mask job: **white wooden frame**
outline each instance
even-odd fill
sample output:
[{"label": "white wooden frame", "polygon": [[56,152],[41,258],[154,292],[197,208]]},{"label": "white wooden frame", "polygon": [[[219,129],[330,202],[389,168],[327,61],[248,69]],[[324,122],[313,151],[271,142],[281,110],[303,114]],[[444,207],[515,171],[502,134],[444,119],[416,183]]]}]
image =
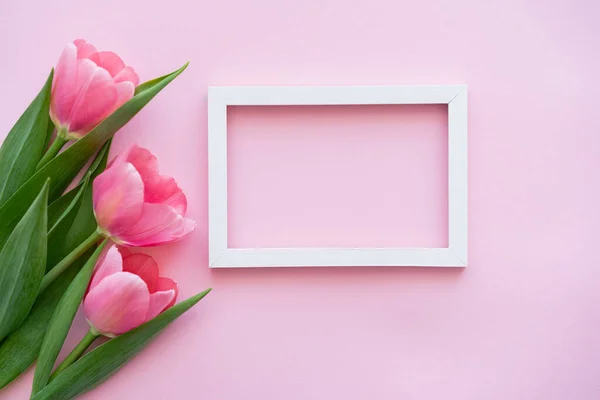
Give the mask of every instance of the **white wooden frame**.
[{"label": "white wooden frame", "polygon": [[[463,85],[431,85],[425,86],[309,87],[246,86],[238,87],[209,87],[208,95],[209,225],[209,267],[280,267],[313,266],[410,266],[465,267],[467,263],[467,88]],[[228,248],[227,163],[227,106],[249,105],[253,106],[292,105],[354,105],[360,104],[448,104],[449,198],[449,247],[444,248]]]}]

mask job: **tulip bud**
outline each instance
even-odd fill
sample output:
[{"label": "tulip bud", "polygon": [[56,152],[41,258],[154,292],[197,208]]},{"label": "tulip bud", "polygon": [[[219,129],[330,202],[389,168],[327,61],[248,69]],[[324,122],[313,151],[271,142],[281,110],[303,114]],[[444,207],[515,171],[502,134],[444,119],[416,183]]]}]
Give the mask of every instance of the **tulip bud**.
[{"label": "tulip bud", "polygon": [[173,179],[159,174],[158,163],[154,155],[146,149],[133,145],[114,160],[107,169],[93,181],[93,207],[100,231],[118,244],[137,247],[153,246],[178,240],[192,231],[196,225],[194,221],[185,217],[187,205],[186,197]]},{"label": "tulip bud", "polygon": [[94,46],[79,38],[66,46],[62,53],[55,70],[51,97],[50,114],[52,120],[57,128],[57,137],[66,140],[78,139],[87,133],[124,103],[133,97],[135,89],[139,82],[138,76],[131,67],[127,67],[116,53],[108,51],[98,52]]},{"label": "tulip bud", "polygon": [[84,299],[84,313],[93,333],[113,337],[126,332],[152,319],[175,303],[178,292],[177,284],[169,278],[159,276],[158,265],[152,257],[144,254],[137,254],[121,255],[116,246],[112,246],[98,262],[90,284],[88,292]]}]

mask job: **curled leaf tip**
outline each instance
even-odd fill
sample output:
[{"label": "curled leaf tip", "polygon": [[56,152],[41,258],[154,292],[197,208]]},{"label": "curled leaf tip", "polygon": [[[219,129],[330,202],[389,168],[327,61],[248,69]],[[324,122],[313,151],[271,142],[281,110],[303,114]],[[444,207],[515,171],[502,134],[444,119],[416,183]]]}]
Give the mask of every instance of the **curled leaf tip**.
[{"label": "curled leaf tip", "polygon": [[49,192],[51,180],[50,178],[47,178],[40,192],[41,195],[44,199],[45,204],[46,203],[48,202]]},{"label": "curled leaf tip", "polygon": [[176,75],[178,75],[182,73],[189,65],[190,62],[188,60],[185,64],[176,71],[175,72]]},{"label": "curled leaf tip", "polygon": [[196,297],[197,297],[199,301],[212,291],[212,288],[209,288],[205,290],[204,291],[197,294]]}]

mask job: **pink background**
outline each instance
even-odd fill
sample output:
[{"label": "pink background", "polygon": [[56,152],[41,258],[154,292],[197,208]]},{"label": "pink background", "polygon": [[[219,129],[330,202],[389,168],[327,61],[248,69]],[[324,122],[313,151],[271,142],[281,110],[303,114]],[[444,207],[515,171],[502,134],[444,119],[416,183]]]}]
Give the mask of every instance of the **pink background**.
[{"label": "pink background", "polygon": [[[192,65],[117,136],[115,151],[134,141],[151,149],[159,157],[162,170],[176,178],[189,197],[189,214],[199,222],[199,229],[183,242],[151,250],[164,271],[179,281],[183,298],[210,286],[215,290],[105,384],[83,397],[87,399],[350,399],[355,400],[438,399],[600,399],[600,258],[597,251],[600,149],[598,102],[600,61],[600,3],[590,0],[508,1],[288,0],[173,0],[16,2],[5,0],[0,3],[1,94],[0,132],[6,133],[39,88],[66,41],[82,36],[101,48],[115,50],[146,79],[171,71],[189,59]],[[369,268],[208,270],[207,265],[207,188],[206,85],[259,84],[328,85],[468,83],[469,87],[469,265],[468,269]],[[444,243],[445,213],[443,110],[425,107],[415,110],[363,109],[353,112],[347,109],[233,110],[231,138],[231,245],[321,245]],[[0,393],[1,400],[28,399],[32,371]],[[78,317],[68,345],[81,337],[86,324]],[[369,191],[383,189],[385,195],[370,195]],[[274,178],[280,187],[267,187]]]},{"label": "pink background", "polygon": [[383,105],[379,106],[230,107],[228,114],[229,247],[448,247],[448,114],[446,105]]}]

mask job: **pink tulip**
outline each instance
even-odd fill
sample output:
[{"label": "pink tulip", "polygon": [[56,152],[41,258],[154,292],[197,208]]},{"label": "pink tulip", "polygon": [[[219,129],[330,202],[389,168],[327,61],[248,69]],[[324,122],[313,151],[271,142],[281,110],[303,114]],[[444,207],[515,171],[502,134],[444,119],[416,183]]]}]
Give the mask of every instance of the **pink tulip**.
[{"label": "pink tulip", "polygon": [[175,303],[178,292],[177,282],[165,277],[159,277],[158,266],[152,257],[144,254],[133,254],[126,252],[120,253],[116,246],[111,246],[98,261],[87,293],[83,303],[86,318],[90,325],[93,333],[112,337],[126,332],[152,319]]},{"label": "pink tulip", "polygon": [[178,240],[192,231],[196,225],[194,221],[185,217],[187,205],[186,197],[173,178],[159,175],[157,158],[146,149],[133,145],[114,159],[106,170],[93,181],[93,205],[100,232],[118,244],[137,247],[152,246]]},{"label": "pink tulip", "polygon": [[131,67],[127,67],[116,53],[108,51],[98,52],[95,47],[84,40],[79,39],[65,46],[55,70],[51,96],[50,115],[52,120],[57,128],[58,136],[64,139],[78,139],[91,130],[120,106],[133,97],[135,88],[139,82],[138,76]]}]

